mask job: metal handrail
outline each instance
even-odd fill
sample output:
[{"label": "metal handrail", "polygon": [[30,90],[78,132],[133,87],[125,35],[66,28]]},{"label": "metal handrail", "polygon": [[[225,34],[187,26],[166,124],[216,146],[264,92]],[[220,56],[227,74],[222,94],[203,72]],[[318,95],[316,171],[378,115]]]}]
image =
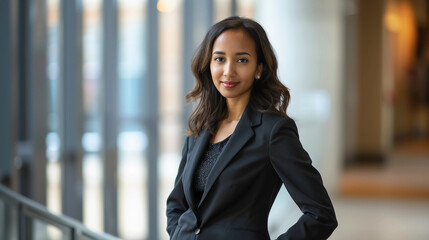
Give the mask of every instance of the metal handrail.
[{"label": "metal handrail", "polygon": [[51,212],[44,206],[11,190],[5,186],[0,184],[0,199],[4,200],[7,203],[16,207],[18,211],[18,216],[16,224],[18,225],[18,233],[19,239],[25,239],[27,229],[25,225],[25,218],[28,217],[39,220],[56,227],[64,231],[70,231],[70,240],[88,239],[99,240],[120,240],[116,237],[105,233],[94,232],[86,227],[80,222],[64,215],[58,215]]}]

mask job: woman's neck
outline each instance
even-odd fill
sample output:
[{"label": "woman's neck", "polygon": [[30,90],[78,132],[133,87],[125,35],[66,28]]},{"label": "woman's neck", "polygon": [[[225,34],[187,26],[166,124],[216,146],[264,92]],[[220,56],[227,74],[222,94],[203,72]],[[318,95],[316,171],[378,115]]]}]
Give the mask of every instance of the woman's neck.
[{"label": "woman's neck", "polygon": [[228,113],[225,119],[227,121],[239,121],[248,103],[248,99],[243,101],[243,99],[238,100],[234,99],[227,99],[227,105]]}]

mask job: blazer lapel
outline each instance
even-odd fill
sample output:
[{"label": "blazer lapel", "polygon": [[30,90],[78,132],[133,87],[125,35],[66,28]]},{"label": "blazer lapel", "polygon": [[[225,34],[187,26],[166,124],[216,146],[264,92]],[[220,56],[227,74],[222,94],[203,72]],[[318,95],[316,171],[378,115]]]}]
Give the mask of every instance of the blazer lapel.
[{"label": "blazer lapel", "polygon": [[223,170],[233,158],[244,146],[248,141],[254,134],[253,126],[260,124],[261,120],[261,113],[253,111],[253,109],[248,105],[245,110],[231,137],[228,141],[214,166],[209,174],[205,189],[200,202],[198,206],[202,203],[216,180],[219,176]]},{"label": "blazer lapel", "polygon": [[195,212],[197,204],[195,202],[193,188],[193,180],[195,171],[200,158],[206,149],[208,143],[211,135],[207,128],[201,134],[199,137],[195,138],[195,141],[188,154],[187,161],[189,163],[189,167],[184,169],[184,172],[182,176],[184,176],[182,180],[184,189],[185,196],[190,206]]}]

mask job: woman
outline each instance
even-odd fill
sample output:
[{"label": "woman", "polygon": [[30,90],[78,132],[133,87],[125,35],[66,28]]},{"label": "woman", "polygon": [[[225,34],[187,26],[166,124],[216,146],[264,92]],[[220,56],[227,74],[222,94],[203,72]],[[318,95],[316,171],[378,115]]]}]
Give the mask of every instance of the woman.
[{"label": "woman", "polygon": [[178,240],[198,239],[207,240],[253,240],[270,239],[267,227],[268,214],[282,183],[303,213],[299,221],[277,239],[327,239],[337,225],[334,209],[317,170],[311,164],[311,160],[299,141],[297,129],[293,120],[287,116],[286,111],[290,97],[288,89],[277,78],[277,61],[265,32],[261,26],[253,20],[237,17],[230,17],[212,26],[193,58],[192,69],[196,79],[196,86],[186,97],[187,101],[196,101],[197,105],[188,122],[189,128],[175,185],[167,201],[167,230],[171,239]]}]

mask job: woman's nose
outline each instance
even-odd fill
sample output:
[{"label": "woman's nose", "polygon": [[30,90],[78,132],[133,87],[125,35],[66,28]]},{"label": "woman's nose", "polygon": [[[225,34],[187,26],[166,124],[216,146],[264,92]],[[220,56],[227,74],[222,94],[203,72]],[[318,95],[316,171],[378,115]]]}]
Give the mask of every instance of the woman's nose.
[{"label": "woman's nose", "polygon": [[224,66],[224,76],[228,76],[226,77],[233,76],[235,73],[235,67],[233,62],[231,61],[227,61],[225,65]]}]

